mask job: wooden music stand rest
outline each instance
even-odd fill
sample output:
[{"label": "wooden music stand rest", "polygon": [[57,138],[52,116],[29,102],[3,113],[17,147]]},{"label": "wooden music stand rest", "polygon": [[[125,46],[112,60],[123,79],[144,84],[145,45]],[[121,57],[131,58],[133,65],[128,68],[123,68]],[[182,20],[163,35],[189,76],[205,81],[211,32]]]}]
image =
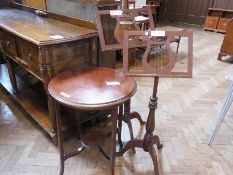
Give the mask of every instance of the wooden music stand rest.
[{"label": "wooden music stand rest", "polygon": [[[96,17],[96,21],[99,37],[100,42],[102,51],[115,50],[119,50],[123,49],[123,41],[124,31],[136,30],[140,30],[140,23],[139,23],[135,20],[142,15],[142,14],[148,16],[149,23],[146,20],[147,29],[153,30],[155,29],[152,14],[151,9],[148,5],[147,7],[134,9],[116,10],[101,10],[97,12]],[[116,25],[110,25],[112,26],[107,25],[111,20],[111,23]],[[107,41],[106,39],[108,35],[109,39],[110,37],[112,38]]]}]

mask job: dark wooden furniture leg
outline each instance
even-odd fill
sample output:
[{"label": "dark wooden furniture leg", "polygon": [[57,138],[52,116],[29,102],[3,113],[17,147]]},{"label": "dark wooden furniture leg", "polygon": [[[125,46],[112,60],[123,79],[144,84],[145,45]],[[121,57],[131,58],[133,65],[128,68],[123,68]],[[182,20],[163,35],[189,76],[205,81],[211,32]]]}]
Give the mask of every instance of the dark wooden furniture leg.
[{"label": "dark wooden furniture leg", "polygon": [[[144,125],[146,122],[142,120],[142,118],[140,114],[138,112],[134,111],[130,113],[130,117],[130,120],[135,119],[137,119],[140,123],[140,125]],[[130,112],[130,105],[131,101],[129,99],[129,104],[128,108],[129,112]]]},{"label": "dark wooden furniture leg", "polygon": [[[141,125],[144,125],[145,123],[142,119],[139,113],[138,112],[134,112],[130,113],[131,107],[130,109],[131,104],[131,100],[130,99],[124,103],[124,114],[122,118],[121,113],[123,109],[123,107],[121,104],[119,108],[119,113],[118,130],[119,128],[118,137],[118,142],[120,146],[120,151],[123,147],[123,144],[121,138],[122,121],[123,120],[128,126],[130,134],[130,139],[133,140],[134,138],[133,130],[131,120],[135,118],[138,119]],[[136,153],[136,151],[133,147],[131,152]]]},{"label": "dark wooden furniture leg", "polygon": [[120,146],[120,151],[123,147],[123,145],[121,135],[122,127],[123,113],[123,107],[122,103],[119,107],[118,122],[118,142]]},{"label": "dark wooden furniture leg", "polygon": [[220,52],[218,56],[218,60],[221,61],[222,61],[222,57],[227,55]]},{"label": "dark wooden furniture leg", "polygon": [[[140,123],[140,125],[144,125],[146,122],[142,120],[142,118],[139,113],[135,111],[131,112],[130,113],[131,109],[130,108],[131,104],[131,100],[128,100],[128,101],[124,103],[124,122],[126,122],[128,124],[127,120],[128,121],[134,119],[138,119],[138,120]],[[130,122],[131,124],[131,121]],[[130,129],[130,126],[129,127]]]},{"label": "dark wooden furniture leg", "polygon": [[[124,114],[122,114],[123,110],[123,105],[121,105],[119,106],[119,110],[118,127],[118,142],[120,146],[120,151],[123,147],[123,145],[121,137],[122,124],[122,120],[127,124],[129,129],[130,135],[130,139],[133,140],[134,138],[132,125],[131,120],[135,118],[138,119],[141,125],[144,125],[145,123],[142,119],[139,113],[134,111],[135,112],[130,113],[130,109],[131,101],[130,99],[124,103]],[[132,148],[132,152],[135,153],[137,153],[136,152],[135,148]]]},{"label": "dark wooden furniture leg", "polygon": [[11,83],[12,84],[13,92],[16,93],[18,92],[16,80],[15,74],[12,64],[11,60],[7,59],[5,59],[6,61],[8,70]]},{"label": "dark wooden furniture leg", "polygon": [[[128,101],[124,103],[124,115],[123,120],[126,124],[127,123],[129,129],[130,135],[130,139],[133,140],[134,138],[132,125],[131,121],[130,106],[131,105],[130,102],[131,102],[129,99]],[[136,152],[135,148],[132,148],[132,152],[135,153],[136,153]]]},{"label": "dark wooden furniture leg", "polygon": [[116,149],[116,137],[117,125],[118,111],[118,107],[114,107],[116,108],[113,108],[111,112],[112,120],[112,137],[111,152],[111,174],[114,175],[114,167],[115,163]]},{"label": "dark wooden furniture leg", "polygon": [[62,138],[61,123],[60,109],[60,105],[56,102],[54,102],[55,106],[54,104],[55,108],[56,120],[57,131],[58,143],[60,158],[60,173],[58,174],[63,175],[64,169],[64,153],[63,142]]},{"label": "dark wooden furniture leg", "polygon": [[137,147],[139,148],[143,148],[144,151],[149,152],[150,155],[152,159],[154,167],[154,171],[156,175],[160,174],[159,173],[158,170],[158,166],[156,153],[153,147],[154,144],[156,144],[158,149],[162,148],[163,146],[160,142],[159,138],[157,135],[153,135],[153,132],[155,128],[155,110],[157,107],[157,90],[159,77],[155,77],[154,80],[153,94],[150,99],[149,106],[149,113],[148,118],[146,124],[146,132],[143,139],[134,139],[129,141],[121,151],[122,152],[117,153],[118,155],[122,155],[127,151],[130,149]]},{"label": "dark wooden furniture leg", "polygon": [[58,143],[60,158],[60,170],[59,175],[63,175],[64,171],[64,164],[65,160],[71,157],[80,153],[84,150],[85,150],[85,147],[83,146],[74,151],[69,153],[65,153],[64,150],[63,144],[62,129],[61,117],[60,104],[54,101],[56,121],[57,131]]},{"label": "dark wooden furniture leg", "polygon": [[[81,147],[74,151],[69,153],[65,153],[63,145],[61,123],[60,104],[54,101],[55,107],[56,119],[57,131],[58,143],[60,158],[60,170],[59,175],[63,175],[64,171],[64,164],[65,160],[71,157],[80,153],[87,148],[85,147],[87,146],[83,145]],[[111,163],[111,174],[114,175],[114,168],[116,152],[116,141],[117,127],[118,111],[118,107],[114,107],[111,112],[112,120],[112,134],[111,153],[110,157]],[[98,146],[99,151],[103,154],[105,158],[109,159],[108,155],[106,154],[100,146]]]},{"label": "dark wooden furniture leg", "polygon": [[55,107],[54,102],[54,101],[48,92],[46,90],[47,96],[48,100],[47,98],[48,104],[49,116],[51,121],[52,127],[52,132],[56,133],[56,127],[57,129],[56,124],[56,120],[54,114],[55,114],[54,110],[55,112],[54,105]]}]

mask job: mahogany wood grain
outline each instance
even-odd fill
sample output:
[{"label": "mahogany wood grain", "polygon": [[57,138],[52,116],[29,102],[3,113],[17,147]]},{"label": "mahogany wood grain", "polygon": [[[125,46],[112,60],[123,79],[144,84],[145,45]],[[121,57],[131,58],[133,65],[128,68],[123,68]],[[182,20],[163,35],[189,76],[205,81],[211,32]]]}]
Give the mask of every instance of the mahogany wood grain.
[{"label": "mahogany wood grain", "polygon": [[[152,34],[152,31],[142,32],[144,31],[128,31],[124,33],[123,64],[123,70],[126,75],[135,76],[150,77],[154,77],[153,92],[148,105],[149,109],[148,117],[146,123],[146,132],[142,139],[131,139],[120,151],[117,155],[122,155],[130,149],[135,148],[142,148],[144,151],[149,153],[154,165],[154,171],[155,175],[159,175],[157,156],[153,145],[156,144],[158,149],[163,147],[158,136],[154,135],[155,123],[155,111],[157,107],[158,101],[157,94],[159,79],[159,77],[168,77],[179,78],[192,77],[192,69],[193,47],[193,35],[191,31],[166,31],[164,36]],[[177,59],[172,52],[170,46],[171,40],[177,36],[188,37],[187,48],[188,52],[187,56],[188,58],[186,68],[186,72],[173,71],[174,66]],[[129,62],[130,58],[129,53],[129,49],[134,48],[131,46],[138,47],[146,47],[145,51],[142,57],[142,69],[133,70],[133,71],[129,69]],[[161,47],[166,46],[165,51],[166,49],[167,56],[163,57],[164,51],[160,51],[157,58],[162,60],[151,65],[149,63],[149,57],[151,52],[157,47]],[[162,64],[165,57],[169,60],[167,64]]]},{"label": "mahogany wood grain", "polygon": [[231,19],[229,18],[220,18],[217,28],[217,31],[225,33],[227,29],[228,25],[228,23],[229,23]]},{"label": "mahogany wood grain", "polygon": [[[8,69],[10,78],[14,91],[17,92],[17,86],[15,78],[15,74],[12,65],[12,61],[19,65],[42,82],[46,93],[49,80],[55,75],[63,71],[75,68],[80,68],[97,63],[96,62],[97,54],[92,54],[97,49],[94,49],[96,44],[97,32],[94,28],[94,24],[80,19],[71,18],[46,12],[47,16],[45,17],[39,16],[35,13],[35,9],[14,3],[12,3],[10,8],[0,9],[0,18],[1,50],[7,60]],[[48,106],[49,116],[44,116],[45,120],[49,120],[52,125],[52,129],[54,132],[56,127],[54,116],[54,111],[51,98],[48,94]],[[43,129],[47,132],[51,127]],[[84,26],[91,26],[89,28]],[[43,128],[45,125],[41,124]]]},{"label": "mahogany wood grain", "polygon": [[0,27],[5,30],[14,34],[37,45],[43,45],[59,43],[63,42],[74,41],[80,39],[89,37],[96,36],[96,30],[94,30],[78,26],[48,18],[41,17],[37,15],[20,10],[16,9],[1,9],[0,18],[1,18],[0,23]]},{"label": "mahogany wood grain", "polygon": [[[122,10],[122,15],[113,15],[109,14],[113,11],[109,10],[102,10],[97,12],[96,16],[97,28],[98,30],[101,47],[102,51],[114,50],[118,50],[123,48],[123,37],[124,31],[129,30],[140,30],[140,26],[138,24],[136,20],[136,17],[143,15],[147,15],[149,19],[146,22],[149,29],[155,29],[151,9],[149,6],[147,6],[143,8],[131,9],[126,9]],[[106,21],[107,23],[108,21],[112,21],[112,25],[106,25]],[[111,40],[107,40],[107,39],[109,35],[112,36]]]},{"label": "mahogany wood grain", "polygon": [[213,30],[217,29],[218,24],[220,17],[213,16],[209,16],[206,18],[205,25],[205,29],[208,30]]},{"label": "mahogany wood grain", "polygon": [[204,28],[205,30],[209,30],[219,32],[225,33],[227,28],[227,26],[230,20],[232,19],[233,15],[233,10],[228,9],[216,8],[209,8],[208,11],[208,15],[206,19]]},{"label": "mahogany wood grain", "polygon": [[[181,28],[166,26],[168,27],[162,27],[158,30],[164,31],[164,36],[153,36],[153,31],[146,31],[148,32],[140,31],[126,31],[124,37],[123,60],[123,70],[126,75],[133,76],[152,77],[156,76],[160,77],[187,78],[192,78],[193,54],[193,35],[192,31],[185,31]],[[185,57],[186,63],[184,69],[174,69],[177,61],[176,54],[172,52],[171,43],[175,42],[179,42],[181,37],[187,38],[187,46],[186,51],[187,55]],[[130,65],[130,60],[132,56],[130,54],[130,49],[139,47],[146,47],[145,51],[142,55],[137,57],[141,59],[141,65],[138,69],[133,69]],[[167,53],[166,57],[162,50],[159,52],[158,56],[155,56],[155,61],[152,65],[150,59],[151,54],[156,47],[164,47]],[[167,63],[163,62],[167,59],[168,61]]]},{"label": "mahogany wood grain", "polygon": [[53,78],[50,82],[48,88],[49,92],[56,100],[65,105],[76,108],[92,110],[93,109],[101,109],[111,107],[112,105],[121,103],[125,101],[131,97],[136,91],[136,84],[134,80],[128,77],[125,77],[122,72],[117,72],[113,69],[107,68],[84,68],[86,69],[78,70],[68,71],[61,73]]},{"label": "mahogany wood grain", "polygon": [[228,25],[224,39],[219,53],[218,60],[222,60],[222,57],[228,55],[233,56],[233,33],[232,35],[233,31],[233,20],[231,20],[228,24]]},{"label": "mahogany wood grain", "polygon": [[[50,12],[46,11],[46,17],[49,18],[59,21],[65,22],[71,24],[80,26],[85,27],[91,29],[96,29],[96,25],[93,22],[86,20],[78,18],[70,17],[71,16],[66,16]],[[10,3],[10,6],[13,8],[21,10],[35,14],[37,9],[35,8],[30,7],[17,3]],[[103,9],[106,6],[102,6]]]},{"label": "mahogany wood grain", "polygon": [[[84,68],[80,70],[76,70],[68,71],[61,73],[53,78],[49,83],[48,88],[49,93],[53,98],[55,102],[56,120],[57,125],[58,141],[60,157],[60,175],[62,175],[64,171],[64,164],[65,160],[73,156],[78,154],[86,148],[83,146],[70,153],[65,153],[63,145],[61,127],[60,104],[62,104],[75,109],[90,110],[103,110],[107,109],[111,110],[112,126],[112,132],[111,151],[110,155],[111,167],[111,174],[114,175],[114,169],[116,150],[117,118],[118,120],[118,108],[120,108],[120,117],[122,117],[122,105],[127,101],[135,94],[136,90],[136,82],[132,78],[124,76],[122,72],[118,72],[114,69],[106,68],[91,67],[87,68]],[[121,138],[120,141],[121,144]]]}]

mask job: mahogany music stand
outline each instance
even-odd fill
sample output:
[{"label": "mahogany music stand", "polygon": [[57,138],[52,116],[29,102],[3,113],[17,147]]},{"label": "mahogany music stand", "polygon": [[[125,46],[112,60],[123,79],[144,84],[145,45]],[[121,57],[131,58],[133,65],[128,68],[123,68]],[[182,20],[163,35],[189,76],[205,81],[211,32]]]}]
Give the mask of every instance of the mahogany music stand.
[{"label": "mahogany music stand", "polygon": [[[154,149],[153,145],[156,144],[158,149],[162,148],[158,135],[152,135],[155,128],[155,110],[157,107],[157,90],[159,78],[160,77],[188,78],[192,77],[192,68],[193,46],[193,37],[192,32],[188,31],[154,31],[154,25],[150,7],[146,7],[139,10],[138,12],[144,10],[147,12],[150,19],[150,31],[140,31],[137,25],[134,20],[136,13],[132,13],[134,9],[129,10],[107,11],[99,11],[96,16],[97,22],[97,26],[102,50],[114,50],[123,49],[123,69],[125,74],[131,76],[154,77],[153,93],[150,99],[149,106],[149,113],[148,118],[146,124],[146,132],[143,139],[132,139],[121,150],[117,155],[122,155],[129,149],[137,147],[142,148],[149,153],[153,161],[154,167],[154,171],[157,175],[158,173],[157,157],[154,153]],[[186,63],[186,71],[177,71],[175,66],[177,61],[177,52],[173,53],[171,47],[172,41],[178,37],[188,37],[187,47],[188,45],[188,51]],[[130,69],[129,59],[129,49],[136,48],[142,48],[146,48],[146,49],[142,57],[142,70],[136,70]],[[164,63],[163,53],[157,54],[158,58],[153,67],[150,62],[148,57],[150,53],[151,49],[158,48],[163,48],[165,45],[167,52],[167,59]],[[103,29],[102,19],[106,19],[111,20],[115,20],[116,25],[108,28],[104,27]],[[123,28],[121,35],[119,35],[120,23],[125,20],[131,21],[131,26],[128,28]],[[106,34],[112,36],[111,42],[106,43],[105,38]],[[119,119],[119,123],[121,126],[121,119]],[[117,139],[121,141],[119,138],[120,134],[119,134]]]},{"label": "mahogany music stand", "polygon": [[[157,92],[159,77],[187,78],[192,78],[192,68],[193,46],[193,36],[191,31],[145,31],[147,32],[139,31],[126,31],[124,35],[123,60],[123,66],[124,74],[130,76],[154,77],[153,92],[149,102],[149,112],[146,124],[146,132],[143,139],[133,139],[128,142],[125,146],[117,155],[122,155],[128,150],[136,147],[143,148],[144,151],[149,152],[153,162],[155,175],[159,174],[157,162],[157,157],[153,145],[156,144],[158,149],[162,148],[162,145],[158,136],[153,134],[155,127],[155,110],[157,107],[158,100],[157,96]],[[176,54],[172,52],[171,45],[171,40],[175,37],[187,37],[188,39],[187,57],[186,64],[186,69],[184,72],[177,70],[175,66],[177,61]],[[129,60],[129,49],[136,47],[141,47],[146,45],[146,49],[142,57],[142,65],[141,69],[130,69]],[[152,51],[156,48],[166,46],[166,54],[162,53],[158,53],[153,64],[152,64],[149,58]]]}]

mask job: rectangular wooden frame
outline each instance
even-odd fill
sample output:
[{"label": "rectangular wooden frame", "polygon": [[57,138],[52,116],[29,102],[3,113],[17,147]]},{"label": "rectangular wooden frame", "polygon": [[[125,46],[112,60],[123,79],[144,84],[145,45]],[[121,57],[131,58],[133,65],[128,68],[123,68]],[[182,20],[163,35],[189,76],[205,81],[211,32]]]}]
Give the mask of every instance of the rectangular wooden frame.
[{"label": "rectangular wooden frame", "polygon": [[[193,57],[193,32],[191,31],[165,31],[165,36],[174,37],[187,37],[188,39],[188,55],[187,72],[169,72],[153,74],[151,73],[147,70],[146,69],[138,71],[130,71],[129,68],[129,63],[128,52],[129,48],[133,48],[129,46],[129,36],[141,36],[146,35],[146,32],[144,31],[126,31],[124,34],[123,53],[123,70],[125,75],[132,76],[137,76],[156,77],[161,77],[180,78],[190,78],[192,77]],[[145,47],[144,43],[142,46]]]},{"label": "rectangular wooden frame", "polygon": [[[103,26],[107,26],[103,24],[101,20],[101,16],[108,15],[110,15],[110,11],[113,11],[111,10],[101,10],[97,12],[96,16],[96,20],[99,37],[100,42],[102,51],[112,50],[116,50],[123,49],[123,45],[122,44],[117,42],[113,44],[106,44],[106,41],[104,35],[104,31]],[[122,9],[123,13],[127,13],[127,12],[135,14],[138,13],[144,13],[148,14],[149,20],[150,29],[154,30],[155,29],[151,9],[148,5],[147,7],[141,8],[131,9],[123,10]],[[114,33],[113,30],[112,32]],[[117,22],[117,19],[116,20]],[[115,28],[114,29],[115,31]]]}]

